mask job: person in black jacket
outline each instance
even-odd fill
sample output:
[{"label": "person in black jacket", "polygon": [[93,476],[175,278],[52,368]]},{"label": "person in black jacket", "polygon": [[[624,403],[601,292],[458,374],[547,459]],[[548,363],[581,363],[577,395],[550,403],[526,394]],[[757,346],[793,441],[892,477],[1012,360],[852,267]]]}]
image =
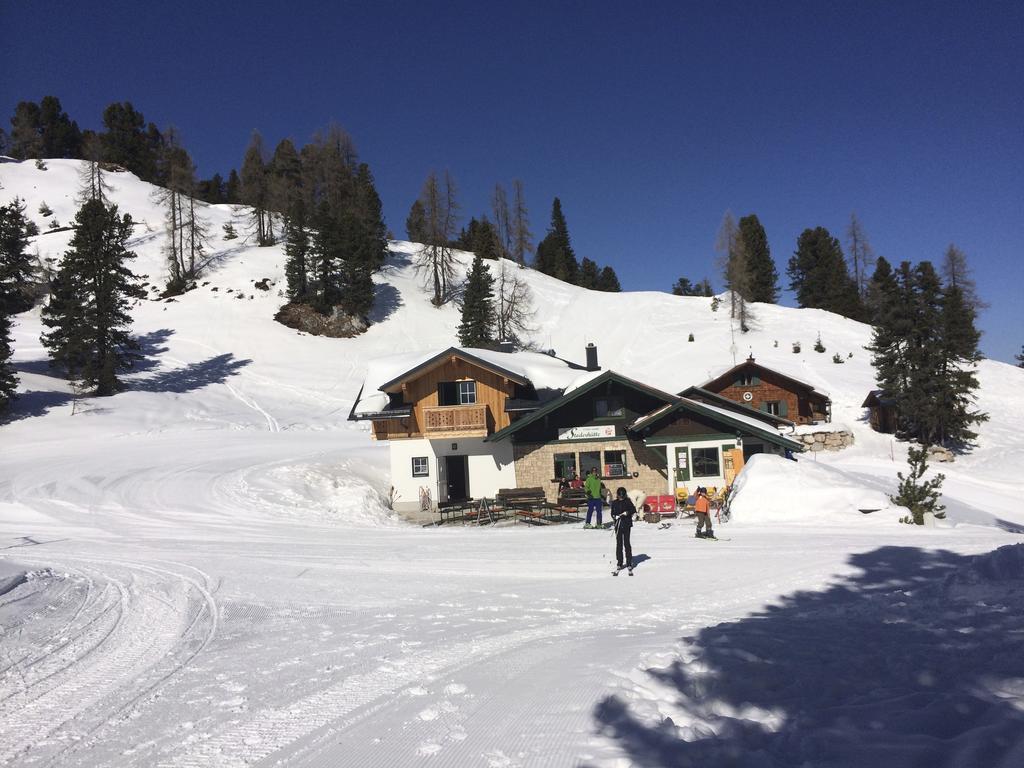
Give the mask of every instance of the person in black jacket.
[{"label": "person in black jacket", "polygon": [[625,488],[619,487],[616,492],[616,497],[611,504],[611,515],[614,522],[616,534],[616,550],[617,570],[628,568],[631,576],[633,567],[630,537],[634,517],[637,513],[636,507],[629,497]]}]

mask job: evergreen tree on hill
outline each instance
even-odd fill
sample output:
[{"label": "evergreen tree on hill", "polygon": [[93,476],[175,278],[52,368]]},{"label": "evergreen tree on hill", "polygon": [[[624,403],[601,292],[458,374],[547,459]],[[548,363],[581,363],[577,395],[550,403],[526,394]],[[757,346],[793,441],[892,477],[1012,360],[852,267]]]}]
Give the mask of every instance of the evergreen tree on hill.
[{"label": "evergreen tree on hill", "polygon": [[959,288],[965,301],[969,305],[976,315],[989,306],[978,296],[975,282],[971,276],[966,254],[954,244],[950,244],[945,252],[942,264],[942,273],[945,285]]},{"label": "evergreen tree on hill", "polygon": [[233,168],[229,173],[228,179],[225,185],[224,194],[225,198],[224,202],[231,204],[239,204],[241,200],[240,192],[241,184],[237,171]]},{"label": "evergreen tree on hill", "polygon": [[17,196],[8,204],[0,207],[0,304],[5,308],[8,316],[30,309],[33,304],[30,283],[34,271],[28,251],[29,221],[25,215],[25,205]]},{"label": "evergreen tree on hill", "polygon": [[125,246],[133,228],[130,216],[119,217],[116,206],[107,207],[97,200],[89,200],[76,214],[73,236],[55,280],[55,289],[49,304],[43,311],[43,323],[50,330],[43,335],[42,342],[50,351],[52,363],[63,368],[69,377],[83,386],[96,387],[96,395],[111,395],[119,389],[118,373],[131,367],[140,357],[137,344],[130,334],[130,300],[145,295],[126,263],[135,256]]},{"label": "evergreen tree on hill", "polygon": [[285,217],[284,228],[285,244],[284,248],[286,259],[285,270],[287,285],[287,296],[290,301],[304,302],[309,292],[309,260],[310,240],[305,202],[302,196],[297,196],[293,201]]},{"label": "evergreen tree on hill", "polygon": [[748,276],[748,293],[747,300],[766,303],[776,303],[779,294],[777,269],[771,256],[765,231],[756,215],[752,214],[740,218],[738,225],[738,236],[742,242]]},{"label": "evergreen tree on hill", "polygon": [[848,240],[848,250],[853,279],[862,302],[867,300],[868,280],[867,272],[873,256],[872,250],[862,226],[855,213],[851,213],[851,217],[847,232]]},{"label": "evergreen tree on hill", "polygon": [[971,427],[989,419],[987,415],[974,408],[974,394],[979,386],[975,366],[982,358],[978,345],[981,337],[975,325],[976,314],[960,286],[951,284],[945,286],[942,293],[941,362],[938,377],[939,390],[932,435],[936,443],[960,447],[972,445],[978,434]]},{"label": "evergreen tree on hill", "polygon": [[600,291],[611,292],[621,292],[621,286],[618,278],[614,270],[611,266],[606,266],[601,269],[596,284],[596,289]]},{"label": "evergreen tree on hill", "polygon": [[33,102],[19,102],[11,121],[12,128],[10,153],[15,157],[22,160],[30,158],[77,158],[81,157],[83,135],[77,124],[63,111],[59,99],[53,96],[45,96],[38,105]]},{"label": "evergreen tree on hill", "polygon": [[13,354],[10,335],[11,324],[10,315],[3,301],[0,299],[0,415],[6,411],[15,397],[18,381],[15,370],[11,361]]},{"label": "evergreen tree on hill", "polygon": [[103,112],[103,124],[106,130],[100,134],[100,139],[104,162],[120,165],[143,180],[160,183],[160,179],[157,172],[158,158],[163,141],[162,135],[153,123],[146,125],[143,114],[136,111],[130,102],[110,104]]},{"label": "evergreen tree on hill", "polygon": [[535,262],[535,268],[544,273],[550,275],[566,282],[575,283],[578,278],[579,265],[571,245],[568,229],[559,198],[553,200],[551,220],[547,235],[537,246]]},{"label": "evergreen tree on hill", "polygon": [[460,326],[458,330],[460,345],[465,347],[482,348],[488,347],[494,342],[496,316],[493,302],[494,296],[493,290],[494,280],[478,253],[474,258],[464,291]]},{"label": "evergreen tree on hill", "polygon": [[423,243],[424,241],[426,227],[425,214],[423,203],[418,199],[413,202],[405,224],[407,235],[410,242]]},{"label": "evergreen tree on hill", "polygon": [[578,284],[585,289],[596,290],[599,278],[598,264],[586,257],[584,257],[581,262],[578,280]]},{"label": "evergreen tree on hill", "polygon": [[849,274],[840,244],[824,227],[806,229],[799,237],[796,251],[789,261],[787,273],[791,280],[790,289],[796,293],[799,306],[823,309],[855,319],[863,319],[864,312],[856,286]]},{"label": "evergreen tree on hill", "polygon": [[1018,367],[1024,368],[1024,345],[1022,345],[1021,353],[1017,354],[1015,358],[1018,362]]},{"label": "evergreen tree on hill", "polygon": [[267,205],[270,210],[282,213],[288,210],[291,199],[301,193],[302,173],[300,157],[292,141],[287,138],[278,143],[267,169]]}]

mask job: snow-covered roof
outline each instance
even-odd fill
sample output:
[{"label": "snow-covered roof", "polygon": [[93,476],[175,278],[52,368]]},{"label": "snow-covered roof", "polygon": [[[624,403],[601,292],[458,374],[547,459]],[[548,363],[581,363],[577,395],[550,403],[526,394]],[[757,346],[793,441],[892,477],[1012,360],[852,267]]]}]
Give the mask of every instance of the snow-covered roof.
[{"label": "snow-covered roof", "polygon": [[703,409],[727,418],[735,422],[739,422],[756,430],[762,432],[772,432],[771,427],[762,420],[755,417],[740,413],[735,410],[729,409],[714,405],[685,398],[680,398],[683,402],[693,404],[698,409]]},{"label": "snow-covered roof", "polygon": [[581,367],[550,355],[528,351],[506,352],[473,348],[452,347],[428,352],[404,353],[375,358],[369,362],[361,396],[352,411],[353,416],[364,416],[383,412],[390,402],[386,389],[392,389],[418,369],[430,367],[433,361],[443,361],[449,354],[459,355],[472,362],[477,362],[531,385],[538,390],[564,390],[571,386],[579,386],[582,379],[588,380],[601,372],[584,372]]}]

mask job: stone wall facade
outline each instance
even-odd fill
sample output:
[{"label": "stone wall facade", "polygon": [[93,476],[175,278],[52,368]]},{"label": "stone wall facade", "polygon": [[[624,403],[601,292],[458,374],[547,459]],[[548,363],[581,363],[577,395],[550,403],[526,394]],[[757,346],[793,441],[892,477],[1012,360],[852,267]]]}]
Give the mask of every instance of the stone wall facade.
[{"label": "stone wall facade", "polygon": [[[558,483],[554,481],[554,454],[626,450],[628,477],[603,478],[603,482],[613,492],[621,485],[629,490],[638,489],[652,495],[665,494],[668,486],[667,471],[663,452],[659,455],[656,449],[649,448],[641,442],[621,438],[596,442],[576,441],[559,443],[519,444],[514,445],[514,459],[517,487],[542,487],[549,502],[557,502]],[[632,476],[635,471],[637,477]]]},{"label": "stone wall facade", "polygon": [[842,450],[854,444],[854,433],[844,430],[837,431],[823,431],[790,436],[794,439],[803,442],[807,449],[812,452],[829,451],[833,452]]}]

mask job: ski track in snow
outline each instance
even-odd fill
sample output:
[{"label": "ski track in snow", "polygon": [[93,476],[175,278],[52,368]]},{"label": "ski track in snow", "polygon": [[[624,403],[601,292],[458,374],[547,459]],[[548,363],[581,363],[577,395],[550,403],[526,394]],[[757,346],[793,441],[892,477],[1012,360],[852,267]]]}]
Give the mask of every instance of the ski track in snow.
[{"label": "ski track in snow", "polygon": [[[206,586],[198,580],[175,571],[144,563],[60,557],[61,567],[87,583],[86,593],[69,621],[50,636],[58,641],[47,646],[48,637],[28,638],[27,643],[43,645],[42,652],[21,661],[0,675],[0,763],[17,759],[26,765],[58,765],[70,752],[89,747],[89,739],[98,731],[120,720],[205,649],[217,630],[217,608]],[[99,591],[94,587],[97,581],[104,585]]]}]

